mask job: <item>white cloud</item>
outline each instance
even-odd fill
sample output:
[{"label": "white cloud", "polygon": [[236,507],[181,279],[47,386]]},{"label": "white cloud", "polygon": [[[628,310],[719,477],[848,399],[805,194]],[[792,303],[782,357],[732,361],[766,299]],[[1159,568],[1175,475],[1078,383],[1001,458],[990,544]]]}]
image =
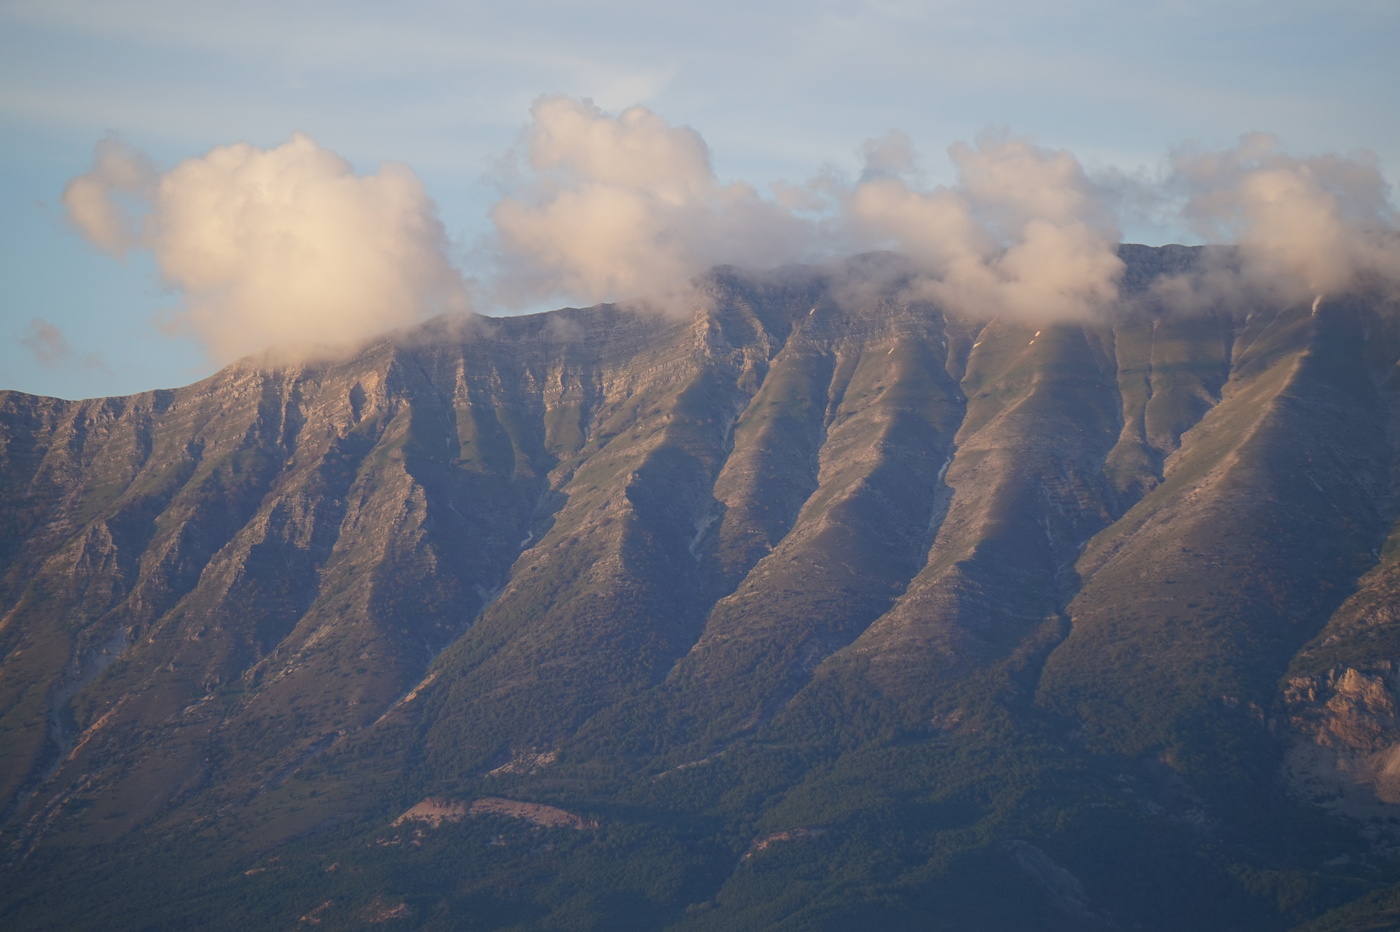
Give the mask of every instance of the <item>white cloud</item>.
[{"label": "white cloud", "polygon": [[121,257],[141,241],[141,206],[152,198],[159,174],[150,160],[117,138],[107,138],[96,144],[92,171],[72,180],[63,191],[62,199],[70,219],[89,240],[112,256]]},{"label": "white cloud", "polygon": [[467,310],[465,284],[447,257],[448,243],[434,206],[414,173],[404,165],[385,164],[376,175],[357,176],[346,161],[299,134],[284,145],[267,150],[244,144],[222,146],[158,175],[137,152],[111,142],[99,146],[94,170],[72,181],[63,197],[71,218],[92,241],[114,253],[138,246],[153,252],[164,280],[181,294],[184,306],[170,319],[172,330],[195,333],[215,361],[223,362],[271,346],[344,350],[387,328],[411,323],[437,312]]},{"label": "white cloud", "polygon": [[637,105],[613,117],[588,101],[556,96],[538,99],[532,108],[526,180],[494,206],[491,215],[497,231],[496,247],[502,271],[496,296],[508,305],[520,305],[553,296],[588,302],[656,297],[681,285],[693,275],[715,264],[734,263],[759,267],[775,265],[809,253],[814,228],[743,182],[721,183],[712,172],[709,150],[700,135],[688,127],[672,126],[654,112]]},{"label": "white cloud", "polygon": [[1285,154],[1276,138],[1258,132],[1242,137],[1238,146],[1220,152],[1187,147],[1174,153],[1172,182],[1185,196],[1184,215],[1202,235],[1216,242],[1238,242],[1241,285],[1250,291],[1292,301],[1344,290],[1369,277],[1400,281],[1400,242],[1396,236],[1396,214],[1389,202],[1389,190],[1374,156],[1364,152],[1348,156],[1332,154],[1300,159]]},{"label": "white cloud", "polygon": [[960,312],[987,317],[1001,313],[1044,320],[1086,318],[1114,298],[1122,264],[1116,257],[1117,230],[1113,217],[1073,156],[1001,134],[950,149],[960,180],[956,186],[922,190],[915,184],[916,160],[911,139],[897,130],[864,145],[865,168],[858,183],[848,184],[830,172],[802,185],[776,184],[777,201],[763,199],[749,184],[717,181],[704,140],[691,128],[673,126],[647,108],[634,107],[614,117],[585,100],[548,96],[533,106],[525,180],[493,208],[501,272],[497,295],[509,305],[556,296],[579,302],[655,298],[711,265],[729,263],[755,267],[841,255],[857,249],[893,248],[915,260],[922,294]]},{"label": "white cloud", "polygon": [[1115,252],[1119,235],[1112,214],[1069,152],[1045,150],[1024,139],[995,134],[983,137],[975,146],[956,144],[949,151],[958,171],[958,185],[921,191],[888,170],[890,165],[910,166],[912,159],[901,145],[892,160],[889,144],[866,148],[877,159],[848,197],[846,210],[859,236],[872,245],[889,246],[909,255],[923,274],[919,289],[954,311],[977,316],[1004,314],[1035,320],[1083,319],[1099,312],[1115,298],[1123,267]]},{"label": "white cloud", "polygon": [[[551,301],[691,305],[687,281],[717,263],[765,268],[796,261],[822,261],[869,249],[892,249],[909,257],[914,276],[910,294],[971,317],[1003,315],[1039,322],[1094,319],[1120,297],[1117,207],[1127,195],[1161,210],[1172,204],[1209,239],[1239,243],[1237,266],[1216,265],[1162,292],[1173,304],[1251,301],[1263,294],[1293,298],[1342,290],[1370,276],[1400,280],[1400,253],[1386,185],[1373,157],[1289,157],[1271,136],[1250,135],[1234,150],[1180,150],[1170,176],[1156,182],[1121,175],[1098,185],[1074,156],[1001,131],[949,147],[955,182],[925,187],[911,137],[897,130],[863,145],[864,169],[853,183],[833,168],[802,184],[775,184],[770,199],[745,182],[718,180],[704,138],[640,105],[612,115],[585,99],[555,96],[537,99],[505,193],[490,211],[495,233],[486,243],[492,299],[509,308]],[[341,157],[299,134],[273,150],[241,144],[220,147],[163,172],[117,139],[99,143],[93,169],[70,183],[63,199],[73,222],[94,243],[117,256],[137,247],[153,253],[165,281],[183,297],[172,328],[197,335],[218,362],[270,346],[324,344],[346,349],[383,330],[467,306],[466,285],[447,257],[448,243],[432,202],[411,169],[388,163],[374,175],[357,175]]]}]

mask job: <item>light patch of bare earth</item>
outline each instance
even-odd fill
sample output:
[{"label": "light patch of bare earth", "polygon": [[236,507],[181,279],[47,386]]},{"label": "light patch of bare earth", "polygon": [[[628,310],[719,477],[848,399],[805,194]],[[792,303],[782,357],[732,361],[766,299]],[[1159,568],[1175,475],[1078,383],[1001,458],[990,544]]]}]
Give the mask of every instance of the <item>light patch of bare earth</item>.
[{"label": "light patch of bare earth", "polygon": [[470,802],[439,797],[428,797],[403,813],[392,824],[397,827],[407,822],[423,822],[436,829],[445,822],[457,822],[469,817],[494,815],[523,820],[537,826],[548,828],[563,827],[578,830],[596,829],[599,823],[553,806],[492,797],[483,797]]}]

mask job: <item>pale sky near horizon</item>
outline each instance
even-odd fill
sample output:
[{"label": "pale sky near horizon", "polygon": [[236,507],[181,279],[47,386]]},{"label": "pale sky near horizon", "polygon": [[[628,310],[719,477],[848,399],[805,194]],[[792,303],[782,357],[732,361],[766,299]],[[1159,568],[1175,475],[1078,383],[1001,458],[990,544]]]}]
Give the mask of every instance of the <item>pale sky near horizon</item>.
[{"label": "pale sky near horizon", "polygon": [[[890,2],[753,2],[679,5],[629,2],[408,3],[208,2],[204,0],[0,0],[0,388],[70,397],[119,394],[192,382],[216,368],[189,337],[170,337],[157,326],[181,300],[162,281],[148,252],[114,260],[83,239],[66,219],[60,198],[66,183],[92,166],[94,144],[113,133],[166,168],[236,141],[272,149],[302,132],[369,175],[385,162],[404,162],[422,180],[468,273],[471,247],[490,232],[487,211],[500,195],[505,154],[518,145],[536,99],[550,93],[590,99],[612,114],[638,103],[703,135],[721,181],[802,182],[829,167],[856,174],[862,143],[897,128],[914,140],[928,184],[950,180],[947,146],[997,126],[1073,153],[1088,170],[1159,173],[1173,148],[1192,142],[1222,149],[1252,130],[1276,134],[1294,156],[1371,151],[1393,184],[1400,166],[1400,4],[1389,0],[1178,0],[1142,3],[1101,0]],[[1152,242],[1184,239],[1185,231],[1125,220],[1124,239]],[[35,340],[35,320],[52,329],[47,344]]]}]

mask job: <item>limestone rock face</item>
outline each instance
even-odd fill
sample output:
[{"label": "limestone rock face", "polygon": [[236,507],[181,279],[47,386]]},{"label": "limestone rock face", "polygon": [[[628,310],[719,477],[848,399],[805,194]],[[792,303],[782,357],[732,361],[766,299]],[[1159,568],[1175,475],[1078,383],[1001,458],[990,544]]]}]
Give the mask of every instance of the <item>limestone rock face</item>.
[{"label": "limestone rock face", "polygon": [[[359,852],[393,819],[429,822],[475,858],[598,850],[639,860],[599,881],[646,891],[611,901],[541,884],[552,869],[474,863],[483,885],[451,894],[516,923],[601,928],[628,911],[693,928],[766,928],[799,913],[838,929],[855,914],[760,893],[768,870],[817,897],[820,875],[896,927],[935,901],[957,927],[1275,928],[1277,916],[1316,917],[1345,890],[1379,889],[1400,789],[1400,570],[1395,485],[1400,469],[1400,314],[1387,294],[1360,293],[1292,306],[1171,310],[1152,298],[1159,276],[1191,272],[1198,249],[1125,247],[1124,300],[1101,321],[1046,323],[963,318],[909,298],[893,259],[867,256],[846,269],[715,270],[699,280],[693,314],[663,317],[607,306],[469,323],[440,321],[378,340],[350,359],[287,366],[250,358],[187,388],[79,402],[0,392],[0,838],[15,870],[79,849],[142,851],[215,840],[251,857],[334,844]],[[1317,880],[1315,849],[1297,841],[1282,868],[1234,835],[1320,803],[1372,874]],[[1233,904],[1227,922],[1156,886],[1160,865],[1127,853],[1154,831],[1194,884]],[[364,879],[357,916],[403,906],[403,920],[437,914],[393,884]],[[541,838],[481,841],[481,815],[510,816]],[[258,921],[286,925],[332,901],[323,896]],[[885,284],[858,292],[842,284],[877,265]],[[1050,919],[1027,925],[1012,888]]]}]

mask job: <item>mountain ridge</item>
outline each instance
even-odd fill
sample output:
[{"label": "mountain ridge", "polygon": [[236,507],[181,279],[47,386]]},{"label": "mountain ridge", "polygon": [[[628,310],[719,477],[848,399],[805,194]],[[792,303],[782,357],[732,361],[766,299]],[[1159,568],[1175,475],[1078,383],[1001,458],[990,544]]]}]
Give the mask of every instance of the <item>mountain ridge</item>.
[{"label": "mountain ridge", "polygon": [[[187,388],[75,403],[0,392],[0,746],[5,838],[16,878],[65,854],[193,846],[187,878],[223,904],[238,893],[206,872],[228,858],[320,862],[424,799],[507,798],[577,813],[604,826],[549,873],[465,852],[490,818],[440,826],[417,841],[471,867],[480,884],[408,881],[389,863],[363,864],[364,888],[342,887],[322,919],[351,929],[368,897],[403,894],[422,928],[482,909],[465,927],[757,927],[838,928],[859,908],[901,927],[924,921],[931,898],[950,897],[949,928],[1179,928],[1184,922],[1286,929],[1387,890],[1395,875],[1389,754],[1399,745],[1391,615],[1400,339],[1394,297],[1368,291],[1296,305],[1174,310],[1154,298],[1153,283],[1197,269],[1201,247],[1123,247],[1125,299],[1106,320],[1052,324],[959,318],[904,295],[897,261],[866,256],[842,270],[713,271],[698,282],[704,301],[693,318],[650,316],[610,306],[422,329],[378,341],[350,360],[267,368],[246,360]],[[271,899],[261,921],[303,915],[319,883],[312,873]],[[1165,838],[1183,887],[1146,879],[1166,862],[1128,851],[1137,835]],[[53,886],[0,903],[0,915],[39,929]],[[140,929],[130,896],[107,917]],[[875,285],[852,292],[845,278],[876,268]],[[578,884],[615,888],[616,901],[582,896]]]}]

